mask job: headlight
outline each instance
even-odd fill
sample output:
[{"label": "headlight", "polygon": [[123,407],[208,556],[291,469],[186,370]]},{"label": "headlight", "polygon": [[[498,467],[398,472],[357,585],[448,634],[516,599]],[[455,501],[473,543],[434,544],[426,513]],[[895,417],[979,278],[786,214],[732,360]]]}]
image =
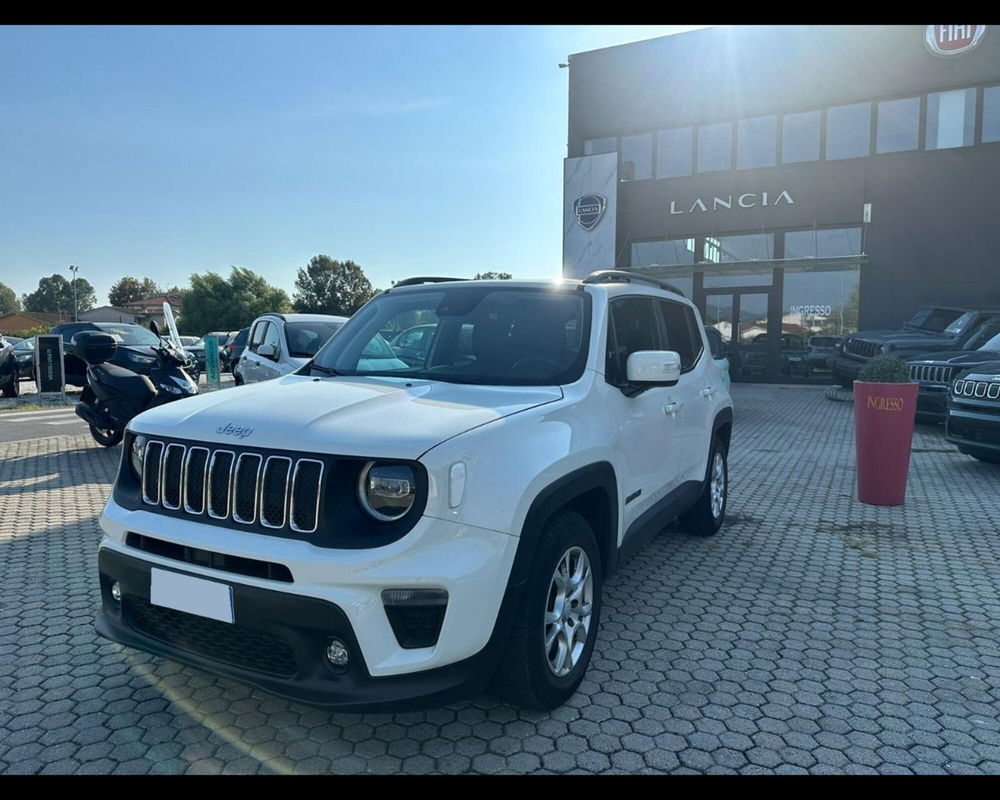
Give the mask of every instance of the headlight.
[{"label": "headlight", "polygon": [[144,453],[147,441],[145,436],[137,435],[132,440],[129,452],[129,457],[131,466],[136,476],[141,478],[143,465]]},{"label": "headlight", "polygon": [[884,344],[886,345],[881,346],[880,350],[882,354],[890,352],[892,349],[892,345],[888,344]]},{"label": "headlight", "polygon": [[155,357],[146,356],[132,352],[129,352],[128,355],[129,359],[136,363],[143,364],[150,364],[156,361]]},{"label": "headlight", "polygon": [[359,501],[366,512],[376,520],[388,522],[395,521],[403,517],[413,506],[416,494],[416,479],[413,469],[406,465],[380,463],[375,461],[369,461],[361,472],[358,488]]}]

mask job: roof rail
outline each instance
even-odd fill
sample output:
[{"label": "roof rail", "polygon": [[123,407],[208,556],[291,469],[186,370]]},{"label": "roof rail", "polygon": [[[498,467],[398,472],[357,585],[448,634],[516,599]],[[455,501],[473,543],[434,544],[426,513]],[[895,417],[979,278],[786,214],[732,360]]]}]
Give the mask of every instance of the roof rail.
[{"label": "roof rail", "polygon": [[391,288],[397,288],[406,286],[423,284],[428,283],[433,283],[459,281],[464,281],[469,279],[450,277],[425,276],[423,277],[413,277],[402,280],[394,284]]},{"label": "roof rail", "polygon": [[591,284],[617,282],[623,282],[630,283],[635,281],[643,282],[674,293],[684,297],[684,293],[672,284],[654,277],[624,270],[607,269],[595,271],[581,282],[585,284]]}]

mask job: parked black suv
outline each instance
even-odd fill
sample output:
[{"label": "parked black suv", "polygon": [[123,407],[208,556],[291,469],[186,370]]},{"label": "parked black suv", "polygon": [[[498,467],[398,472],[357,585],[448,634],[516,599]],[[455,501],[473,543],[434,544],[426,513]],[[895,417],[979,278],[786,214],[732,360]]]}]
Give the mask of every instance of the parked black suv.
[{"label": "parked black suv", "polygon": [[911,378],[919,383],[917,410],[917,421],[923,423],[938,423],[944,421],[947,411],[948,392],[956,376],[963,371],[991,362],[1000,360],[1000,315],[980,323],[966,340],[962,349],[924,354],[907,360]]},{"label": "parked black suv", "polygon": [[898,330],[861,331],[848,337],[831,366],[834,381],[847,388],[851,387],[860,370],[869,359],[881,354],[891,352],[903,358],[915,356],[920,353],[959,349],[963,348],[965,339],[985,320],[1000,315],[1000,310],[977,310],[939,306],[922,306]]},{"label": "parked black suv", "polygon": [[986,363],[961,373],[955,381],[949,396],[946,423],[946,438],[957,445],[960,451],[984,462],[1000,463],[1000,360]]}]

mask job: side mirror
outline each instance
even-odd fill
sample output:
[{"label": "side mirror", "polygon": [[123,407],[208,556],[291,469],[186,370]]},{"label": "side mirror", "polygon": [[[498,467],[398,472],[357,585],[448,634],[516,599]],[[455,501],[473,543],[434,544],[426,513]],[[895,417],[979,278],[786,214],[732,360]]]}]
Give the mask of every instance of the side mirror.
[{"label": "side mirror", "polygon": [[149,327],[150,329],[155,335],[159,336],[160,334],[159,328],[154,320],[150,320]]},{"label": "side mirror", "polygon": [[273,346],[269,344],[262,344],[257,348],[257,353],[259,356],[273,360],[275,357],[275,351]]},{"label": "side mirror", "polygon": [[676,351],[636,351],[629,355],[626,368],[628,383],[670,385],[676,384],[679,379],[681,371],[681,357]]}]

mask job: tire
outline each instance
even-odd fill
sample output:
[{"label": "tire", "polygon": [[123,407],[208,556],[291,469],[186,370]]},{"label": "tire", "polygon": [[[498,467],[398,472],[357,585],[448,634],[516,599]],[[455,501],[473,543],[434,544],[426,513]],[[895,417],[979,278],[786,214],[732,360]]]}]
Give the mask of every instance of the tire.
[{"label": "tire", "polygon": [[233,371],[234,379],[234,386],[240,386],[244,385],[244,381],[240,375],[234,372]]},{"label": "tire", "polygon": [[[590,525],[584,517],[573,511],[562,511],[550,518],[543,528],[504,655],[493,678],[491,690],[503,700],[520,708],[550,710],[560,706],[575,693],[589,665],[599,625],[603,574],[598,547]],[[584,566],[589,566],[590,614],[576,617],[572,609],[586,608],[587,576],[582,574],[580,607],[570,606],[564,593],[560,602],[556,579],[567,567],[571,575],[581,564],[581,553],[586,559]],[[557,629],[546,620],[554,608],[560,618]],[[560,634],[570,630],[570,648],[559,647],[567,642]],[[559,656],[565,652],[576,653],[571,663]],[[546,650],[546,637],[554,634],[552,647]],[[584,630],[582,648],[575,631]]]},{"label": "tire", "polygon": [[105,431],[98,429],[95,425],[91,424],[89,426],[93,438],[100,444],[106,447],[113,447],[117,445],[122,441],[124,433],[124,429],[112,429]]},{"label": "tire", "polygon": [[680,525],[687,534],[702,537],[708,537],[716,534],[724,522],[728,496],[728,455],[726,445],[717,435],[713,440],[709,457],[704,488],[693,506],[679,516]]},{"label": "tire", "polygon": [[2,390],[2,396],[9,398],[15,398],[19,396],[20,392],[20,378],[16,368],[12,379],[9,385]]}]

